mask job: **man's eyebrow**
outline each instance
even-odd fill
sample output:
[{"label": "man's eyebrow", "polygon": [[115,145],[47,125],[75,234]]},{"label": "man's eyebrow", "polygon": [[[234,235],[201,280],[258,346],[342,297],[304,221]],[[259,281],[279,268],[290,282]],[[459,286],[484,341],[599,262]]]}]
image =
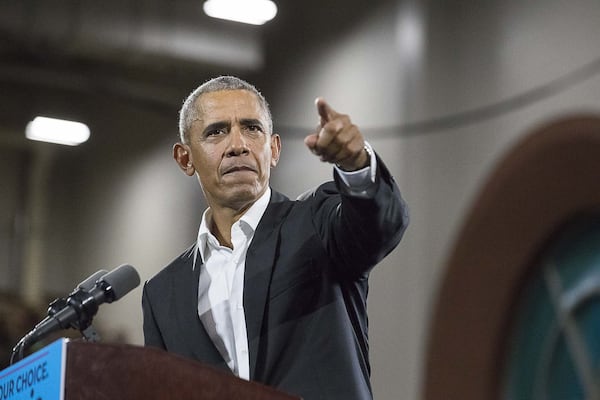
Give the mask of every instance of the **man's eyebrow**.
[{"label": "man's eyebrow", "polygon": [[257,125],[261,127],[262,128],[264,128],[264,124],[259,119],[245,118],[244,119],[240,119],[240,124],[244,126],[255,125]]}]

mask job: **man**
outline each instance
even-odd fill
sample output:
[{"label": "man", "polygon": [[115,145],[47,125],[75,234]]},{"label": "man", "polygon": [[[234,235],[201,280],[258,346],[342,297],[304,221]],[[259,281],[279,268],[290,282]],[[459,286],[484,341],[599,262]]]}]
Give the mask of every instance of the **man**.
[{"label": "man", "polygon": [[270,170],[278,164],[282,138],[272,132],[272,121],[267,101],[253,86],[235,77],[218,77],[200,86],[186,100],[180,113],[180,142],[173,147],[174,158],[184,174],[198,178],[208,205],[200,224],[197,242],[147,283],[143,291],[144,331],[146,345],[156,346],[227,370],[242,378],[261,382],[307,399],[371,399],[366,306],[369,271],[399,243],[408,220],[406,208],[393,179],[348,116],[337,113],[322,99],[317,99],[316,106],[320,121],[317,131],[304,139],[308,149],[323,161],[334,164],[334,182],[327,182],[295,202],[269,188]]}]

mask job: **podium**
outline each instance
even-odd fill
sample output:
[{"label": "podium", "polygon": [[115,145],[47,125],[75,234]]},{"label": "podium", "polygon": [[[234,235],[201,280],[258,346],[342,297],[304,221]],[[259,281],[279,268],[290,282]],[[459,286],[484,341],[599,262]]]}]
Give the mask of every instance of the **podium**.
[{"label": "podium", "polygon": [[0,372],[0,398],[4,400],[32,399],[49,400],[99,400],[104,399],[135,400],[139,399],[150,400],[178,399],[189,400],[298,400],[301,399],[255,382],[249,382],[222,371],[159,349],[121,344],[98,344],[80,341],[70,341],[66,339],[60,339]]}]

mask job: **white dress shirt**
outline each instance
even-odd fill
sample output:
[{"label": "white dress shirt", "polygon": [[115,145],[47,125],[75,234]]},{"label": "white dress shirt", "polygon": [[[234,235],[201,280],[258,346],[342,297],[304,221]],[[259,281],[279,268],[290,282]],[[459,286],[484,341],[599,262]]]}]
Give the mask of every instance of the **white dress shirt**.
[{"label": "white dress shirt", "polygon": [[[231,228],[232,249],[221,245],[210,230],[212,216],[210,208],[204,212],[198,234],[197,250],[194,254],[194,269],[198,253],[203,261],[200,273],[198,295],[198,314],[202,323],[214,344],[234,374],[249,381],[249,357],[245,315],[243,301],[245,261],[247,251],[253,238],[256,228],[270,201],[271,189],[267,188],[265,192]],[[350,189],[365,187],[369,181],[374,181],[375,177],[376,163],[370,145],[365,142],[371,159],[370,165],[358,171],[347,172],[335,167],[343,181]],[[355,194],[360,195],[362,191],[358,190]]]},{"label": "white dress shirt", "polygon": [[231,228],[231,236],[233,249],[220,245],[217,239],[208,229],[211,222],[211,210],[207,209],[204,213],[199,231],[197,244],[200,255],[204,263],[200,272],[198,295],[198,315],[213,342],[234,374],[249,381],[249,366],[248,343],[243,302],[244,274],[246,253],[254,235],[255,230],[267,207],[270,199],[271,191],[268,187],[265,192]]}]

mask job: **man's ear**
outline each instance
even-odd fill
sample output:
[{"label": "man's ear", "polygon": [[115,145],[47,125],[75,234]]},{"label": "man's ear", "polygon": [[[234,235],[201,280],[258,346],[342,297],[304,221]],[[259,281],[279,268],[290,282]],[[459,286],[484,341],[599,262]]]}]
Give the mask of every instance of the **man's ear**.
[{"label": "man's ear", "polygon": [[184,173],[189,176],[193,176],[195,172],[195,169],[191,155],[191,151],[188,145],[178,142],[173,147],[173,156],[176,162]]},{"label": "man's ear", "polygon": [[271,137],[271,164],[270,162],[271,167],[275,167],[277,164],[280,156],[281,150],[281,139],[279,135],[277,134],[272,134]]}]

